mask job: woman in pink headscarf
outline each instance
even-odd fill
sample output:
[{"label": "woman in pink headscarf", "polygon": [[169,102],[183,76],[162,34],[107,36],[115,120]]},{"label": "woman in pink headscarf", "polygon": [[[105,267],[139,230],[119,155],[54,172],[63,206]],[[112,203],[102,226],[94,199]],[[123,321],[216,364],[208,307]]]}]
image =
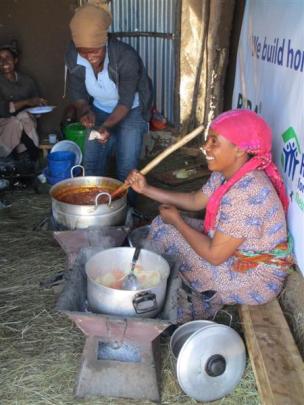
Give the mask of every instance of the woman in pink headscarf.
[{"label": "woman in pink headscarf", "polygon": [[[127,180],[135,191],[160,202],[160,215],[153,220],[149,237],[159,246],[162,253],[172,255],[180,260],[180,275],[183,281],[184,288],[179,291],[179,317],[181,322],[193,319],[210,317],[224,304],[243,304],[254,305],[266,303],[279,294],[291,262],[290,247],[287,242],[286,212],[288,207],[288,200],[282,179],[271,158],[271,130],[262,117],[248,110],[231,110],[220,115],[211,123],[207,140],[203,148],[209,169],[213,172],[208,182],[198,191],[191,193],[178,193],[160,189],[150,186],[139,172],[133,170]],[[187,211],[199,211],[206,208],[205,221],[187,218],[181,215],[179,209]]]}]

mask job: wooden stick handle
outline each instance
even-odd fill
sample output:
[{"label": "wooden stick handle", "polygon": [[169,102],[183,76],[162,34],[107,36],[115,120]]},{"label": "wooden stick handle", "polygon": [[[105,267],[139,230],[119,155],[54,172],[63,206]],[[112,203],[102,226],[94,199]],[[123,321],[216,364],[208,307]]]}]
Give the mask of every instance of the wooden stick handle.
[{"label": "wooden stick handle", "polygon": [[172,145],[167,148],[161,153],[153,159],[142,169],[140,171],[141,174],[145,175],[149,172],[168,156],[178,149],[183,146],[194,138],[199,134],[201,133],[204,128],[204,126],[200,126],[188,134]]},{"label": "wooden stick handle", "polygon": [[[204,127],[205,126],[201,125],[191,132],[172,145],[167,148],[161,153],[153,159],[142,169],[140,171],[141,174],[145,175],[149,172],[168,156],[181,147],[193,139],[203,131]],[[111,197],[114,198],[130,187],[125,183],[111,193]]]}]

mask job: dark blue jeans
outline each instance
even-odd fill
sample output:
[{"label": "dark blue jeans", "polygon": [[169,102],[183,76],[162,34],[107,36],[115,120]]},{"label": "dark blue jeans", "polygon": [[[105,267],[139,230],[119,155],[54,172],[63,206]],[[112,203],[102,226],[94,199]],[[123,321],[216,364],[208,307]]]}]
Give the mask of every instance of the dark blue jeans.
[{"label": "dark blue jeans", "polygon": [[[84,155],[84,160],[83,164],[86,171],[86,175],[101,176],[106,176],[108,173],[108,159],[114,151],[116,159],[116,176],[120,181],[124,181],[131,170],[138,167],[140,155],[142,147],[144,134],[148,131],[148,123],[142,117],[139,106],[138,108],[131,109],[127,115],[120,123],[110,130],[111,136],[109,140],[106,144],[102,144],[95,140],[89,141],[87,137]],[[95,127],[100,126],[110,114],[96,108],[92,105],[92,110],[96,117]],[[131,189],[128,194],[128,201],[130,205],[134,205],[136,200],[136,194]]]}]

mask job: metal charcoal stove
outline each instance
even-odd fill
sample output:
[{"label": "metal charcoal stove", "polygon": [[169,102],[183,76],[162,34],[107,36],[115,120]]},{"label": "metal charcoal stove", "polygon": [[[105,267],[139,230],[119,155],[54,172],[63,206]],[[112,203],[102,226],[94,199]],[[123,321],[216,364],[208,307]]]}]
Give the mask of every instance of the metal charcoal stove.
[{"label": "metal charcoal stove", "polygon": [[127,236],[132,229],[136,228],[150,220],[144,214],[130,207],[127,212],[125,223],[121,226],[92,226],[85,229],[81,229],[69,230],[62,225],[57,223],[51,211],[47,217],[45,217],[33,226],[33,231],[49,230],[54,232],[54,237],[64,251],[67,255],[67,268],[71,269],[76,258],[79,252],[82,248],[103,246],[104,248],[117,247],[127,243]]},{"label": "metal charcoal stove", "polygon": [[[126,216],[124,224],[120,225],[129,229],[129,231],[140,226],[146,225],[146,224],[151,222],[152,218],[148,217],[141,212],[131,207],[128,207]],[[40,221],[33,225],[33,230],[36,231],[42,230],[59,231],[57,232],[66,231],[72,231],[72,230],[61,224],[57,222],[51,209],[49,213],[46,217],[43,217]],[[85,228],[79,228],[79,230],[92,229],[114,227],[113,225],[96,225]],[[74,229],[77,230],[78,228]]]},{"label": "metal charcoal stove", "polygon": [[171,326],[173,328],[176,323],[176,291],[180,284],[179,280],[176,276],[178,267],[171,264],[172,270],[168,282],[165,304],[159,317],[154,319],[144,318],[112,316],[88,312],[86,296],[86,275],[84,267],[87,260],[99,250],[88,248],[81,251],[74,263],[73,269],[67,274],[65,286],[56,304],[56,309],[68,316],[86,336],[86,340],[83,351],[80,369],[76,383],[75,392],[76,397],[81,398],[93,396],[119,397],[160,402],[159,378],[160,374],[160,346],[159,337],[161,333]]}]

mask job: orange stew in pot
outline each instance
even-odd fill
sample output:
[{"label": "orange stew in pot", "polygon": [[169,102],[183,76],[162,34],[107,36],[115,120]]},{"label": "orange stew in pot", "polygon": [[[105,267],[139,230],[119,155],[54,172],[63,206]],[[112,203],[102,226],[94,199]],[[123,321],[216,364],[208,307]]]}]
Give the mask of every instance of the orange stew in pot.
[{"label": "orange stew in pot", "polygon": [[[99,187],[83,187],[78,189],[66,189],[56,195],[55,198],[64,203],[76,205],[95,205],[95,201],[96,197],[99,193],[104,192],[110,193],[108,189],[103,188]],[[109,198],[107,195],[103,195],[98,198],[98,204],[106,204],[109,202]]]}]

